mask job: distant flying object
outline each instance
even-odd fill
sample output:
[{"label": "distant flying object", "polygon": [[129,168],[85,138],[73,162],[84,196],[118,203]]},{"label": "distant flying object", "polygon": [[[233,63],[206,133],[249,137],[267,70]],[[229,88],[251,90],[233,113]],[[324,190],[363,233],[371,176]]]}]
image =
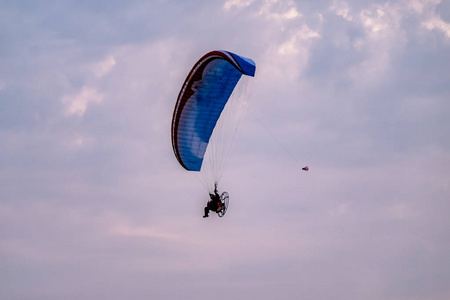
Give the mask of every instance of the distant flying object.
[{"label": "distant flying object", "polygon": [[307,171],[309,171],[309,167],[307,166],[306,166],[302,168],[302,170]]},{"label": "distant flying object", "polygon": [[234,99],[236,93],[235,88],[243,75],[254,77],[256,66],[253,60],[227,51],[211,51],[203,56],[192,68],[180,90],[174,109],[171,129],[172,145],[175,156],[182,167],[189,171],[200,172],[205,186],[210,194],[217,192],[217,186],[223,172],[223,164],[226,160],[239,122],[238,118],[241,114],[243,105],[235,104],[239,99]]}]

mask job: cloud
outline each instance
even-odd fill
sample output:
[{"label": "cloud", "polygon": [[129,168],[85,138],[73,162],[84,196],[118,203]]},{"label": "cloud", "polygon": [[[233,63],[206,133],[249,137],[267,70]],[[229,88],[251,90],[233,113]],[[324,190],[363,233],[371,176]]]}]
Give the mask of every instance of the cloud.
[{"label": "cloud", "polygon": [[346,2],[334,0],[332,4],[329,9],[330,11],[334,11],[336,15],[341,16],[346,20],[348,21],[352,21],[353,20],[353,16],[350,13],[350,7],[348,3]]},{"label": "cloud", "polygon": [[249,6],[255,1],[253,0],[229,0],[224,3],[223,8],[227,11],[233,8],[237,9],[241,9]]},{"label": "cloud", "polygon": [[281,20],[289,20],[299,18],[301,17],[301,14],[298,12],[294,1],[290,0],[265,0],[259,9],[258,14],[263,17],[268,19]]},{"label": "cloud", "polygon": [[247,9],[251,6],[251,9],[257,8],[257,12],[256,15],[262,17],[266,19],[279,20],[290,20],[299,18],[302,16],[297,9],[295,2],[291,0],[266,0],[262,1],[246,0],[229,0],[224,3],[223,7],[225,11],[236,10],[242,10]]},{"label": "cloud", "polygon": [[286,42],[279,46],[278,53],[282,55],[294,55],[299,54],[301,45],[304,42],[309,40],[310,39],[319,38],[320,36],[319,32],[314,31],[309,28],[304,24],[303,24],[301,28],[292,34],[290,40]]},{"label": "cloud", "polygon": [[408,7],[412,8],[416,13],[421,14],[422,14],[431,10],[442,1],[440,0],[411,0],[409,1],[405,1],[401,2]]},{"label": "cloud", "polygon": [[178,240],[179,238],[178,234],[174,233],[164,232],[160,229],[154,226],[137,226],[130,223],[132,222],[125,220],[117,214],[110,215],[103,217],[102,223],[105,223],[105,230],[106,234],[116,237],[135,238],[151,238],[173,240]]},{"label": "cloud", "polygon": [[89,80],[89,84],[84,85],[79,92],[75,94],[67,95],[62,96],[61,101],[66,107],[66,115],[72,115],[83,116],[87,110],[88,106],[94,103],[102,103],[105,97],[104,93],[99,92],[99,90],[92,86],[101,84],[101,79],[105,76],[112,71],[116,64],[116,60],[113,55],[109,55],[99,62],[91,63],[88,68],[89,72],[94,75],[93,79]]},{"label": "cloud", "polygon": [[442,32],[448,37],[450,37],[450,24],[443,20],[440,14],[442,11],[437,12],[439,5],[443,2],[440,0],[412,0],[414,1],[405,2],[406,6],[415,12],[422,17],[423,21],[420,23],[423,27],[429,30],[437,30]]},{"label": "cloud", "polygon": [[144,227],[132,226],[128,224],[119,224],[112,227],[109,233],[115,236],[126,237],[137,237],[152,238],[156,238],[171,239],[176,238],[176,236],[161,232],[153,227]]},{"label": "cloud", "polygon": [[[256,299],[290,298],[331,299],[448,299],[449,253],[448,195],[450,190],[448,74],[448,29],[443,2],[422,0],[372,1],[215,0],[206,2],[134,1],[109,3],[69,1],[63,5],[0,5],[0,23],[6,30],[1,37],[0,102],[0,182],[0,263],[4,269],[0,297],[11,299],[58,299],[101,298],[206,299],[217,290],[216,277],[227,287],[217,297]],[[194,172],[185,172],[173,156],[170,138],[170,123],[177,94],[191,67],[205,53],[214,49],[226,49],[255,60],[257,67],[247,114],[242,120],[219,189],[230,193],[230,209],[223,219],[213,215],[207,221],[200,217],[208,196]],[[309,165],[310,172],[300,171],[303,165]]]},{"label": "cloud", "polygon": [[425,28],[429,30],[433,30],[435,29],[440,31],[444,33],[447,37],[448,38],[450,38],[450,24],[443,21],[440,17],[436,16],[433,17],[426,21],[422,22],[422,24]]},{"label": "cloud", "polygon": [[88,107],[91,103],[100,103],[104,100],[104,95],[96,90],[95,88],[83,87],[79,93],[73,95],[69,95],[63,96],[61,101],[66,107],[66,113],[69,115],[74,115],[83,116],[86,111]]},{"label": "cloud", "polygon": [[102,61],[93,65],[92,67],[92,71],[97,78],[100,78],[104,76],[110,72],[114,67],[116,65],[116,61],[113,55],[109,55]]}]

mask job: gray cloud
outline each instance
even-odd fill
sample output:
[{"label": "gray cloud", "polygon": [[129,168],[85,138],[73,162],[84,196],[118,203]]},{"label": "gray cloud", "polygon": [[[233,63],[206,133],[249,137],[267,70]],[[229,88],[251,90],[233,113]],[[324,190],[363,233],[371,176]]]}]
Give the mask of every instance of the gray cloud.
[{"label": "gray cloud", "polygon": [[[115,1],[34,3],[2,2],[0,12],[0,232],[0,299],[154,298],[177,299],[237,298],[264,299],[444,299],[449,298],[449,226],[447,218],[449,187],[448,100],[448,3],[444,1],[259,1],[246,0],[197,2],[175,1]],[[195,174],[183,171],[172,154],[170,135],[172,111],[182,82],[195,61],[211,49],[225,49],[253,58],[257,65],[248,112],[241,123],[221,186],[231,194],[230,210],[224,218],[200,218],[207,196]],[[299,171],[302,165],[310,165],[310,172]]]}]

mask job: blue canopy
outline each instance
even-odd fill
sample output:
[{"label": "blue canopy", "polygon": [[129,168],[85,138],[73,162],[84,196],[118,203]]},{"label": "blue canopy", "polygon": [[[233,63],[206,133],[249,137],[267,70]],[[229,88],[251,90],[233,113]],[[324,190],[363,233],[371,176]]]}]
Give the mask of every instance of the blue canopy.
[{"label": "blue canopy", "polygon": [[194,66],[187,77],[181,89],[175,106],[172,123],[172,143],[174,152],[180,164],[186,169],[192,171],[200,171],[206,149],[215,126],[229,98],[242,75],[254,76],[256,67],[252,60],[227,51],[212,51],[203,56]]}]

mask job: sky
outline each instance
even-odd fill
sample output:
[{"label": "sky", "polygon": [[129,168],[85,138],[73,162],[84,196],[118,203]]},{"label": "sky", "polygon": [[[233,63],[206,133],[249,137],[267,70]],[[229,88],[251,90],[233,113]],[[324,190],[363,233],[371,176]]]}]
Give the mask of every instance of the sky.
[{"label": "sky", "polygon": [[[199,299],[294,299],[439,300],[450,299],[450,138],[450,0],[333,0],[299,1],[290,0],[20,1],[0,0],[0,299]],[[255,60],[256,72],[248,98],[247,113],[242,117],[219,188],[230,193],[230,207],[225,217],[201,218],[208,195],[197,174],[183,170],[172,152],[170,125],[177,95],[192,65],[210,50],[227,50]],[[308,164],[309,173],[300,169]]]}]

